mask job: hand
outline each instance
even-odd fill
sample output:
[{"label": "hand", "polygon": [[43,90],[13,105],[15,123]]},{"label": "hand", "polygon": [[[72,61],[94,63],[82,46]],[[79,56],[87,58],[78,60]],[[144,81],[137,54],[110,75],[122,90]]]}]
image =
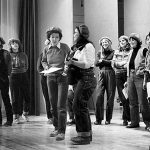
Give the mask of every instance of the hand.
[{"label": "hand", "polygon": [[98,61],[100,64],[103,60],[104,59],[99,59]]}]

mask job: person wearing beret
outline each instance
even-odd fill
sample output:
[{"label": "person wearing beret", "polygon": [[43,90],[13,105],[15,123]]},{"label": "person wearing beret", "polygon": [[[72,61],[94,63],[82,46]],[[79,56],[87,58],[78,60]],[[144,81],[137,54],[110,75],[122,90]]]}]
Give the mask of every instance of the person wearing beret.
[{"label": "person wearing beret", "polygon": [[150,124],[150,111],[147,98],[147,92],[143,87],[144,79],[145,65],[145,61],[147,49],[146,49],[141,46],[142,44],[142,42],[139,34],[135,33],[131,33],[129,37],[129,41],[131,46],[131,53],[129,57],[129,60],[127,64],[127,72],[128,80],[127,78],[128,90],[129,102],[130,106],[131,124],[128,125],[127,128],[136,128],[140,127],[139,107],[142,114],[143,122],[144,122],[146,126],[145,129],[149,128]]},{"label": "person wearing beret", "polygon": [[122,113],[123,124],[124,126],[128,125],[128,123],[130,120],[130,114],[129,101],[128,96],[125,95],[125,93],[123,93],[123,89],[125,90],[124,84],[126,84],[127,80],[127,68],[125,67],[129,58],[130,50],[129,38],[127,36],[123,35],[119,37],[119,45],[117,51],[116,49],[114,55],[113,59],[112,64],[115,69],[116,80],[116,84],[119,98],[122,104],[123,108],[123,115]]},{"label": "person wearing beret", "polygon": [[113,68],[112,67],[112,60],[114,55],[114,51],[111,47],[112,43],[111,39],[108,37],[102,37],[99,41],[100,47],[101,45],[101,49],[97,54],[97,59],[95,63],[96,67],[99,67],[98,78],[97,94],[96,107],[96,121],[93,123],[96,125],[101,125],[102,121],[104,118],[104,98],[105,90],[107,95],[106,104],[106,119],[105,124],[107,125],[111,123],[111,121],[113,113],[114,100],[116,87],[115,74],[115,72]]}]

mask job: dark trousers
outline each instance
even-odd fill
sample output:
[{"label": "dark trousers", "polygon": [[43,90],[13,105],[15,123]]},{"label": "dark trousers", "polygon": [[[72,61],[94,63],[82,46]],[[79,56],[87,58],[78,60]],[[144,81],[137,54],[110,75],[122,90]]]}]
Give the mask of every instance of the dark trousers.
[{"label": "dark trousers", "polygon": [[47,119],[52,118],[51,107],[51,105],[48,92],[47,81],[47,76],[45,76],[41,75],[41,84],[43,95],[45,100],[46,108],[47,118],[49,118]]},{"label": "dark trousers", "polygon": [[106,91],[107,96],[106,111],[106,120],[109,121],[112,119],[113,109],[114,104],[114,100],[116,88],[115,74],[114,70],[100,70],[99,75],[97,91],[96,109],[96,120],[99,122],[103,120],[104,118],[104,99],[105,89]]},{"label": "dark trousers", "polygon": [[73,105],[74,95],[74,91],[70,90],[68,92],[68,96],[67,103],[68,109],[69,119],[74,119]]},{"label": "dark trousers", "polygon": [[93,75],[85,76],[83,76],[81,80],[79,80],[76,86],[75,91],[73,105],[73,110],[75,114],[76,130],[78,134],[78,136],[90,136],[92,131],[91,125],[91,121],[89,112],[88,107],[88,102],[94,91],[96,87],[97,81],[96,83],[96,78],[94,77],[94,73]]},{"label": "dark trousers", "polygon": [[134,71],[130,71],[130,78],[129,76],[127,83],[128,81],[128,91],[130,107],[131,123],[135,125],[139,124],[140,121],[139,116],[139,107],[141,110],[142,116],[144,124],[145,123],[150,122],[150,109],[148,103],[147,97],[147,93],[146,90],[143,89],[143,77],[141,76],[137,76]]},{"label": "dark trousers", "polygon": [[49,96],[51,103],[52,107],[53,123],[54,126],[56,130],[57,129],[59,133],[65,133],[66,127],[66,120],[67,116],[66,109],[67,96],[68,92],[68,85],[67,76],[63,76],[58,74],[59,75],[47,76],[47,81]]},{"label": "dark trousers", "polygon": [[[12,124],[13,120],[13,117],[12,106],[10,102],[9,91],[9,81],[8,77],[6,77],[5,82],[5,83],[0,81],[0,86],[1,94],[3,101],[6,113],[7,121],[11,122]],[[0,109],[0,123],[2,123],[2,117],[1,106]]]},{"label": "dark trousers", "polygon": [[121,73],[116,73],[116,82],[118,93],[118,95],[122,104],[123,108],[123,112],[122,119],[125,120],[130,121],[130,110],[129,103],[129,99],[126,99],[122,91],[124,88],[124,83],[127,82],[127,72],[119,72]]},{"label": "dark trousers", "polygon": [[27,113],[29,112],[30,95],[29,94],[29,82],[27,76],[27,74],[25,73],[19,73],[15,74],[11,74],[10,79],[10,86],[12,102],[13,110],[14,114],[17,114],[22,115],[23,111]]}]

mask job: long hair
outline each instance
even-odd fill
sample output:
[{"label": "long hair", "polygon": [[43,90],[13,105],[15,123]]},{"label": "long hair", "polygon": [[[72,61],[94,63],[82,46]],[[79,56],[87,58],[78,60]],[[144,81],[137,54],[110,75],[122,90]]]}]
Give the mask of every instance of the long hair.
[{"label": "long hair", "polygon": [[18,52],[23,52],[22,44],[21,44],[20,40],[14,39],[10,39],[12,40],[9,40],[8,46],[9,44],[9,49],[10,53],[13,53],[13,50],[11,44],[13,43],[17,43],[19,45]]}]

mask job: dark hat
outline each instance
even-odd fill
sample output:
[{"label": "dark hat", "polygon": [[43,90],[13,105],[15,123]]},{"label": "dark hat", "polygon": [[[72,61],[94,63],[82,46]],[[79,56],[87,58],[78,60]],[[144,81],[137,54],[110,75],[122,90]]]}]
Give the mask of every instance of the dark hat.
[{"label": "dark hat", "polygon": [[135,33],[131,33],[129,37],[129,40],[132,38],[135,40],[140,44],[142,44],[142,41],[139,34]]},{"label": "dark hat", "polygon": [[59,33],[60,39],[62,38],[62,30],[58,27],[52,27],[46,31],[47,37],[47,39],[49,39],[51,34],[55,33]]},{"label": "dark hat", "polygon": [[89,35],[89,30],[87,26],[83,24],[82,24],[77,27],[79,31],[80,35],[81,35],[85,38],[88,39]]},{"label": "dark hat", "polygon": [[3,46],[5,43],[4,39],[1,37],[0,36],[0,40],[2,44]]}]

